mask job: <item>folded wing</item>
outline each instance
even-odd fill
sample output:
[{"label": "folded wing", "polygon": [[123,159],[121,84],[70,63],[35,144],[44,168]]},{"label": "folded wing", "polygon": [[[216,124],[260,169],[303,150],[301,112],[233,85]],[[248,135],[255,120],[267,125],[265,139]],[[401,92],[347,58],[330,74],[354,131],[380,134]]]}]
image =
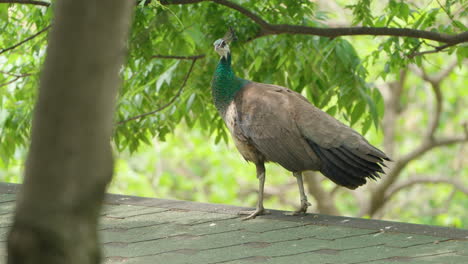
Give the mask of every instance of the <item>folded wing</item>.
[{"label": "folded wing", "polygon": [[380,177],[378,173],[383,171],[380,165],[389,158],[381,151],[369,144],[365,138],[355,131],[309,103],[302,95],[283,87],[257,83],[250,83],[244,87],[236,98],[236,102],[239,120],[239,125],[242,132],[258,150],[270,161],[276,162],[291,171],[318,170],[337,184],[353,189],[364,184],[367,178],[374,179]]}]

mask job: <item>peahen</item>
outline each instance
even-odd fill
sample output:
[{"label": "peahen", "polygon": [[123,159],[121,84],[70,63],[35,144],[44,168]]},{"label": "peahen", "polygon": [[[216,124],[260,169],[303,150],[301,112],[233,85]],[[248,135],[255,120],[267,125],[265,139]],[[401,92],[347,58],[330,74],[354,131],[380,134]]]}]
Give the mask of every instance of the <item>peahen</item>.
[{"label": "peahen", "polygon": [[384,173],[380,165],[384,165],[383,160],[390,160],[387,155],[372,145],[362,136],[357,132],[314,106],[302,95],[287,88],[275,85],[253,82],[236,77],[231,66],[231,55],[229,44],[234,37],[234,33],[230,30],[224,38],[214,41],[214,49],[221,57],[214,74],[212,85],[212,92],[214,103],[230,132],[237,148],[243,157],[256,165],[256,175],[259,181],[258,200],[256,210],[242,213],[248,215],[245,220],[254,218],[265,213],[263,205],[263,194],[265,179],[265,162],[276,162],[286,169],[292,172],[297,181],[300,193],[301,206],[294,214],[305,213],[309,204],[303,186],[302,171],[310,170],[319,171],[335,183],[350,189],[354,189],[366,183],[367,178],[375,179],[380,177],[378,173]]}]

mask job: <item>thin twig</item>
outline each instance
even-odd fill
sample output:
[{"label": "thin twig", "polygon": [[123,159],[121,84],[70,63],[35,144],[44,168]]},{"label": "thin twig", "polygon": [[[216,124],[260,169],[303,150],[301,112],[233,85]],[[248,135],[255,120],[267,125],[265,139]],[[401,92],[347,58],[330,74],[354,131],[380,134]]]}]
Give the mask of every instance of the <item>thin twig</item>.
[{"label": "thin twig", "polygon": [[169,102],[153,111],[141,114],[118,122],[117,125],[120,125],[129,121],[136,120],[144,117],[158,112],[163,110],[175,102],[175,100],[179,97],[182,92],[183,88],[184,88],[189,77],[198,58],[192,58],[192,63],[185,77],[183,82],[175,96],[169,101]]},{"label": "thin twig", "polygon": [[33,35],[16,44],[12,46],[1,50],[0,53],[1,54],[10,50],[14,49],[23,44],[33,39],[49,29],[52,26],[50,25],[47,26]]},{"label": "thin twig", "polygon": [[21,78],[33,75],[32,73],[28,73],[20,74],[12,73],[10,72],[0,71],[0,73],[11,76],[15,77],[19,77]]},{"label": "thin twig", "polygon": [[429,50],[420,52],[413,52],[408,55],[406,56],[411,59],[417,56],[419,56],[427,54],[437,53],[443,51],[447,48],[455,45],[450,44],[446,44],[444,45],[435,47],[433,50]]},{"label": "thin twig", "polygon": [[453,23],[454,19],[453,21],[453,15],[450,15],[450,14],[446,8],[441,4],[439,0],[436,0],[436,1],[440,7],[446,14]]},{"label": "thin twig", "polygon": [[15,77],[13,80],[0,84],[0,87],[2,87],[10,84],[16,81],[22,77]]},{"label": "thin twig", "polygon": [[51,3],[49,2],[40,1],[26,0],[0,0],[0,3],[20,4],[29,4],[43,6],[47,7],[50,6]]}]

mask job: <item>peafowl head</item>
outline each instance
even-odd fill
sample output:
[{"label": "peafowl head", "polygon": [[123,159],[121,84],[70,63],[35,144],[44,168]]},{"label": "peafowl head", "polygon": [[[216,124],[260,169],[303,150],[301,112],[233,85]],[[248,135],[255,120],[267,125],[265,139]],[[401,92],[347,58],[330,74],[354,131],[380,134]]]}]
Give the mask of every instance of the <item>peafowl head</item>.
[{"label": "peafowl head", "polygon": [[232,41],[237,39],[234,32],[233,28],[230,28],[223,38],[216,40],[213,45],[216,52],[223,58],[227,58],[228,54],[230,53],[229,43]]},{"label": "peafowl head", "polygon": [[230,52],[229,46],[227,42],[223,39],[219,39],[215,41],[213,45],[216,52],[223,58],[227,57],[227,56]]}]

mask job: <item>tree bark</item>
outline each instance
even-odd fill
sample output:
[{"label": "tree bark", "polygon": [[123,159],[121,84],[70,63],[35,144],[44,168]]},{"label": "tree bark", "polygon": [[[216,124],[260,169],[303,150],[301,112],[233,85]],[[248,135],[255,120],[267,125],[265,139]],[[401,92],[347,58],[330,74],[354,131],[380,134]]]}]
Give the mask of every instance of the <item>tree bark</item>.
[{"label": "tree bark", "polygon": [[106,186],[112,177],[113,167],[110,140],[115,101],[120,80],[118,75],[123,59],[128,28],[129,28],[133,1],[93,0],[62,0],[57,2],[55,19],[47,50],[47,56],[41,78],[38,101],[35,109],[32,130],[32,141],[26,163],[24,185],[18,198],[14,221],[8,237],[8,264],[49,263],[85,264],[101,262],[97,231],[97,221]]}]

